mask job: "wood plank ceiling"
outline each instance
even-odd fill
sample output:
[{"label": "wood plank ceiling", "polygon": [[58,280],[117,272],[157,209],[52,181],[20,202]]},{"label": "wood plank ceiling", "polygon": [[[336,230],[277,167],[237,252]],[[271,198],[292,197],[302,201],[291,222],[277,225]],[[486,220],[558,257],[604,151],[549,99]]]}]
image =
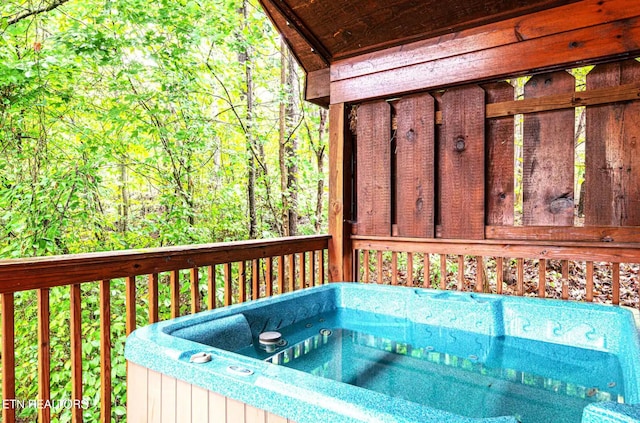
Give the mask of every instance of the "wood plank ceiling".
[{"label": "wood plank ceiling", "polygon": [[303,69],[308,73],[328,68],[330,64],[338,60],[410,42],[434,37],[574,2],[578,0],[260,0],[263,7],[291,48]]}]

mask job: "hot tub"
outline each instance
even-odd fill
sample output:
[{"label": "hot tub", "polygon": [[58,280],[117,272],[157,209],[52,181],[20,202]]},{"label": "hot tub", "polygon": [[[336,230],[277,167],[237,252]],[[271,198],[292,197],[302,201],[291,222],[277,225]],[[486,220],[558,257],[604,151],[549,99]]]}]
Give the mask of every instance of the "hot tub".
[{"label": "hot tub", "polygon": [[640,347],[637,311],[620,307],[538,299],[339,282],[162,322],[135,330],[127,340],[125,356],[129,362],[129,422],[135,422],[189,414],[191,421],[288,421],[301,423],[350,422],[581,422],[585,423],[640,422]]}]

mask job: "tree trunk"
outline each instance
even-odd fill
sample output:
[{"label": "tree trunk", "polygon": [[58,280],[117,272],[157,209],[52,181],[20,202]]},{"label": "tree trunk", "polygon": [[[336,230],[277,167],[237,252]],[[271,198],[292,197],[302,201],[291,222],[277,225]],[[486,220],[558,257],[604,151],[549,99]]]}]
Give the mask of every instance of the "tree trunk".
[{"label": "tree trunk", "polygon": [[280,100],[279,115],[279,156],[280,178],[280,183],[282,206],[282,215],[281,236],[290,236],[289,225],[289,201],[287,185],[288,175],[288,170],[286,162],[286,156],[285,147],[287,140],[287,127],[286,112],[289,93],[287,85],[287,60],[288,48],[283,39],[280,44],[281,54],[281,61],[280,59],[281,71],[280,77],[281,91],[288,94]]},{"label": "tree trunk", "polygon": [[322,214],[324,191],[324,167],[325,149],[323,141],[322,143],[326,129],[327,109],[319,109],[320,120],[318,130],[318,145],[313,147],[316,156],[317,176],[318,174],[316,199],[315,218],[315,224],[314,226],[316,233],[320,233],[322,226]]},{"label": "tree trunk", "polygon": [[297,235],[297,222],[298,218],[297,207],[298,198],[297,193],[297,172],[298,172],[296,155],[297,145],[297,139],[294,133],[294,124],[296,117],[296,109],[295,98],[293,94],[296,81],[294,70],[293,56],[287,48],[287,81],[288,93],[286,107],[286,121],[288,125],[289,141],[285,144],[287,171],[287,190],[289,201],[288,213],[289,235],[293,236]]}]

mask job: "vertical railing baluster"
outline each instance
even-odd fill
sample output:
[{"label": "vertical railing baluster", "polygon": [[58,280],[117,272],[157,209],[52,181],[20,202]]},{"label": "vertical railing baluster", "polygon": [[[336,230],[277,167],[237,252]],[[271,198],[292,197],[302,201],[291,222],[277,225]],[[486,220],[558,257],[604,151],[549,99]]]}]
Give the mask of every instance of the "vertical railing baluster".
[{"label": "vertical railing baluster", "polygon": [[593,261],[586,261],[586,284],[585,291],[586,289],[585,297],[586,301],[591,302],[593,301],[594,279],[594,265]]},{"label": "vertical railing baluster", "polygon": [[[3,400],[14,400],[16,395],[15,386],[15,324],[14,293],[2,294],[2,314],[0,317],[2,329],[2,347],[1,349],[2,355],[1,359],[2,363],[2,390]],[[2,407],[2,412],[3,422],[10,423],[15,422],[15,407]]]},{"label": "vertical railing baluster", "polygon": [[149,323],[151,324],[159,321],[159,301],[158,284],[159,278],[157,273],[153,273],[148,275],[148,295]]},{"label": "vertical railing baluster", "polygon": [[424,274],[423,287],[428,288],[432,287],[431,286],[430,271],[431,266],[430,259],[430,254],[428,253],[424,253],[423,262],[423,272]]},{"label": "vertical railing baluster", "polygon": [[295,254],[291,254],[287,256],[288,258],[288,292],[292,292],[295,291],[295,279],[296,273],[295,258]]},{"label": "vertical railing baluster", "polygon": [[619,305],[620,301],[620,263],[612,263],[612,303],[615,305]]},{"label": "vertical railing baluster", "polygon": [[317,251],[311,251],[310,254],[310,264],[311,282],[311,286],[316,286],[317,284],[317,276],[316,269],[317,261],[316,257],[317,255]]},{"label": "vertical railing baluster", "polygon": [[465,263],[464,256],[460,255],[458,255],[457,261],[458,261],[457,290],[460,291],[465,290],[466,281],[465,280],[464,275],[464,271]]},{"label": "vertical railing baluster", "polygon": [[82,409],[79,405],[83,398],[82,365],[82,325],[81,302],[81,284],[74,284],[70,286],[70,317],[71,377],[71,397],[73,404],[71,408],[71,419],[72,423],[81,423],[83,420]]},{"label": "vertical railing baluster", "polygon": [[325,267],[325,251],[327,250],[320,250],[319,253],[319,265],[318,263],[319,276],[320,284],[323,285],[325,284],[325,274],[326,276]]},{"label": "vertical railing baluster", "polygon": [[440,254],[440,284],[439,288],[442,289],[447,289],[447,278],[448,274],[447,269],[447,255],[445,254]]},{"label": "vertical railing baluster", "polygon": [[522,258],[517,258],[517,280],[516,293],[519,297],[524,295],[524,259]]},{"label": "vertical railing baluster", "polygon": [[125,295],[126,333],[127,337],[136,327],[136,295],[135,276],[132,276],[125,278]]},{"label": "vertical railing baluster", "polygon": [[223,263],[224,275],[224,306],[228,306],[232,304],[232,268],[231,263]]},{"label": "vertical railing baluster", "polygon": [[285,256],[281,255],[278,259],[278,276],[277,274],[278,282],[278,293],[281,294],[285,292]]},{"label": "vertical railing baluster", "polygon": [[397,252],[393,250],[392,255],[392,262],[391,266],[392,270],[391,281],[392,285],[397,285],[398,283],[398,273],[397,256]]},{"label": "vertical railing baluster", "polygon": [[538,297],[543,298],[546,296],[546,259],[539,259],[539,274],[538,293]]},{"label": "vertical railing baluster", "polygon": [[407,284],[410,288],[414,285],[413,272],[414,272],[413,265],[413,253],[409,252],[407,254]]},{"label": "vertical railing baluster", "polygon": [[377,250],[377,283],[382,285],[383,281],[383,255],[381,250]]},{"label": "vertical railing baluster", "polygon": [[254,301],[259,298],[260,283],[259,264],[259,259],[252,259],[252,289],[251,296]]},{"label": "vertical railing baluster", "polygon": [[216,308],[216,269],[215,265],[207,266],[207,284],[208,288],[207,307],[210,310]]},{"label": "vertical railing baluster", "polygon": [[238,262],[238,302],[243,304],[246,300],[246,264],[244,260]]},{"label": "vertical railing baluster", "polygon": [[265,291],[265,295],[270,298],[273,294],[273,257],[266,257],[266,267],[265,284],[266,284]]},{"label": "vertical railing baluster", "polygon": [[498,294],[502,294],[503,290],[504,274],[504,257],[496,257],[496,293]]},{"label": "vertical railing baluster", "polygon": [[370,251],[365,249],[364,254],[363,260],[364,272],[364,280],[362,280],[366,283],[370,283]]},{"label": "vertical railing baluster", "polygon": [[485,282],[485,276],[486,278],[485,270],[484,257],[480,256],[476,256],[476,284],[475,288],[476,292],[484,292]]},{"label": "vertical railing baluster", "polygon": [[562,263],[562,296],[561,296],[563,300],[567,300],[569,297],[569,263],[567,260],[563,260]]},{"label": "vertical railing baluster", "polygon": [[[111,369],[111,303],[110,280],[104,280],[100,282],[100,335],[101,389],[101,422],[111,422],[111,394],[112,390]],[[149,280],[151,284],[153,278],[149,274]],[[157,312],[157,292],[156,293],[156,314]],[[155,278],[157,291],[157,273]],[[151,302],[151,288],[149,301]],[[152,314],[150,309],[150,321]]]},{"label": "vertical railing baluster", "polygon": [[190,268],[190,284],[191,306],[191,313],[194,314],[199,312],[201,308],[200,302],[199,279],[199,268]]},{"label": "vertical railing baluster", "polygon": [[[50,290],[47,288],[37,290],[38,316],[38,373],[39,399],[45,401],[50,400],[50,360],[51,356],[50,335]],[[38,422],[50,422],[51,416],[49,407],[38,407]]]},{"label": "vertical railing baluster", "polygon": [[307,270],[306,261],[306,252],[301,252],[299,256],[300,258],[300,288],[303,289],[307,287],[307,277],[306,268]]},{"label": "vertical railing baluster", "polygon": [[179,270],[171,270],[170,273],[170,300],[171,318],[175,318],[180,316],[180,274]]}]

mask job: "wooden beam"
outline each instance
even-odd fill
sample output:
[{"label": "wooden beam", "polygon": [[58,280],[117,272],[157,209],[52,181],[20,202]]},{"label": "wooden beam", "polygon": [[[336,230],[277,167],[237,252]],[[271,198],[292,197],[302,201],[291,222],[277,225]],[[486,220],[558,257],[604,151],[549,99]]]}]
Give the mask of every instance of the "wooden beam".
[{"label": "wooden beam", "polygon": [[[381,71],[373,67],[370,73],[348,79],[337,80],[333,78],[331,85],[331,103],[351,102],[425,90],[435,89],[459,84],[492,80],[538,70],[561,69],[578,62],[603,60],[640,53],[640,13],[633,18],[621,20],[532,39],[524,39],[481,50],[468,52],[393,69]],[[530,52],[543,52],[546,54],[534,54]],[[486,37],[493,37],[490,32]]]},{"label": "wooden beam", "polygon": [[335,282],[353,279],[352,270],[352,252],[350,246],[350,229],[347,224],[350,210],[350,202],[347,196],[348,190],[345,183],[346,178],[345,169],[350,169],[350,157],[346,143],[347,126],[346,121],[346,112],[344,104],[336,104],[329,107],[330,138],[329,153],[330,157],[329,178],[329,216],[328,221],[330,238],[328,251],[329,271],[329,282]]},{"label": "wooden beam", "polygon": [[628,243],[635,243],[640,242],[640,227],[623,227],[601,226],[579,227],[569,226],[485,226],[485,236],[487,239],[502,240],[568,241],[605,242]]},{"label": "wooden beam", "polygon": [[328,107],[330,102],[330,69],[328,68],[323,69],[307,73],[305,81],[305,100],[324,107]]}]

